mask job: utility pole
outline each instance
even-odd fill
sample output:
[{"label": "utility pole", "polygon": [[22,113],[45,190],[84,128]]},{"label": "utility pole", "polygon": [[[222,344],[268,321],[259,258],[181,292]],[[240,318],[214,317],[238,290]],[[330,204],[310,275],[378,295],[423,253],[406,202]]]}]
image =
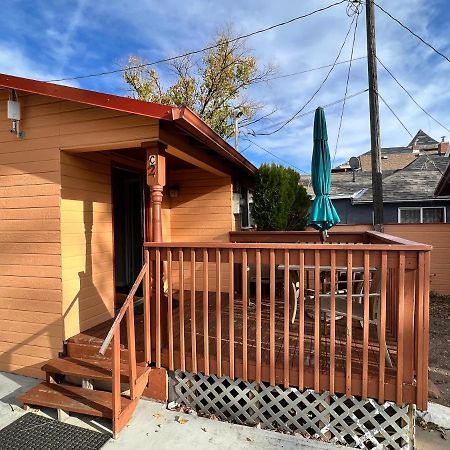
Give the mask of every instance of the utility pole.
[{"label": "utility pole", "polygon": [[234,121],[234,131],[235,143],[235,147],[236,151],[240,151],[238,150],[239,144],[239,120],[242,115],[242,111],[238,111],[235,116]]},{"label": "utility pole", "polygon": [[381,162],[380,130],[378,91],[375,26],[375,17],[374,4],[373,0],[366,0],[366,21],[367,43],[368,74],[369,90],[370,125],[371,133],[371,155],[372,177],[373,208],[374,212],[374,230],[383,232],[383,192]]}]

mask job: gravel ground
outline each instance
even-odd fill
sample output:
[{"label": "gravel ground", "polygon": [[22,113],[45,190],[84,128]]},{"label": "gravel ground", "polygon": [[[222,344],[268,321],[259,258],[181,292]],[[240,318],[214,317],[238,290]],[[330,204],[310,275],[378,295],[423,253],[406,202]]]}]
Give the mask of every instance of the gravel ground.
[{"label": "gravel ground", "polygon": [[430,302],[430,343],[429,366],[429,378],[437,387],[441,394],[440,398],[430,400],[436,403],[450,407],[450,297],[446,296],[431,295]]}]

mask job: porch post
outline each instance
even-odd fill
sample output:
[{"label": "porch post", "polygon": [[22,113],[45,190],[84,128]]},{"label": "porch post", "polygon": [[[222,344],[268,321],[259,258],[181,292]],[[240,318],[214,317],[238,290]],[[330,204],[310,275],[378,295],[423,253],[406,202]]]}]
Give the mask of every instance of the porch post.
[{"label": "porch post", "polygon": [[163,198],[163,186],[160,185],[150,186],[151,192],[151,196],[152,218],[152,242],[163,242],[162,233],[161,207]]},{"label": "porch post", "polygon": [[157,142],[146,145],[146,163],[147,183],[150,187],[151,193],[152,223],[152,242],[162,242],[162,231],[161,208],[163,197],[163,188],[166,182],[165,147],[162,143]]},{"label": "porch post", "polygon": [[[163,197],[163,189],[166,183],[166,166],[165,162],[166,146],[159,142],[153,142],[145,145],[146,155],[146,171],[147,183],[150,189],[151,227],[151,240],[154,242],[162,242],[163,238],[161,213]],[[150,305],[150,331],[151,341],[155,347],[155,358],[157,363],[161,364],[157,355],[163,353],[167,340],[167,328],[168,324],[167,315],[168,313],[164,295],[164,283],[160,279],[160,284],[161,288],[158,297],[162,304],[157,308],[155,300]],[[156,293],[153,289],[154,284],[151,278],[157,273],[156,270],[150,269],[149,290]],[[164,263],[162,263],[160,269],[160,273],[163,278],[166,274],[164,272]],[[157,329],[161,333],[157,337]],[[155,299],[155,295],[151,297]]]}]

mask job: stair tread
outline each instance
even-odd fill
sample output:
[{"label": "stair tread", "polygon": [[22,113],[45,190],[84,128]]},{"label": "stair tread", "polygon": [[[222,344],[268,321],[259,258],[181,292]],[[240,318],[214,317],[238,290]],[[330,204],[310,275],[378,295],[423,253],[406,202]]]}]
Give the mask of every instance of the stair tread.
[{"label": "stair tread", "polygon": [[[69,385],[44,382],[35,386],[17,398],[25,405],[46,407],[54,409],[61,409],[65,411],[99,417],[112,418],[112,393],[103,391],[84,389],[80,387]],[[131,400],[122,396],[121,399],[123,411],[131,402]]]},{"label": "stair tread", "polygon": [[[60,374],[76,376],[81,378],[97,380],[110,380],[112,375],[112,361],[107,359],[80,358],[68,357],[54,358],[43,365],[42,370],[48,373],[55,374]],[[129,365],[121,362],[121,382],[128,382]],[[149,370],[147,367],[138,365],[136,371],[136,377],[138,378]]]}]

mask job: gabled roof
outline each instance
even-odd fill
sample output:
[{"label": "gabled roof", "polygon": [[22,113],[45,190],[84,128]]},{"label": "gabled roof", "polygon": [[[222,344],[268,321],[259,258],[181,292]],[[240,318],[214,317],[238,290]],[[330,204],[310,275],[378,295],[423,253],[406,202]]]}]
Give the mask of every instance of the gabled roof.
[{"label": "gabled roof", "polygon": [[0,88],[13,89],[31,93],[100,107],[175,123],[188,133],[192,135],[199,141],[220,155],[253,175],[258,170],[255,166],[238,152],[206,124],[203,120],[187,107],[177,107],[138,100],[126,97],[97,92],[14,76],[0,73]]},{"label": "gabled roof", "polygon": [[[383,198],[385,202],[394,202],[411,201],[430,200],[435,199],[435,190],[440,180],[450,161],[448,157],[437,155],[422,155],[417,157],[414,161],[404,168],[393,173],[383,179]],[[354,201],[354,203],[361,203],[372,202],[372,191],[370,186],[368,190]]]},{"label": "gabled roof", "polygon": [[420,128],[419,130],[408,145],[408,147],[412,147],[414,145],[418,145],[416,146],[423,147],[430,146],[435,147],[438,145],[438,141],[432,138],[422,130]]},{"label": "gabled roof", "polygon": [[[355,181],[353,181],[353,176],[352,172],[340,172],[332,173],[331,180],[330,198],[335,199],[357,198],[357,197],[364,194],[367,190],[371,188],[372,182],[372,172],[355,171]],[[306,187],[309,195],[315,196],[310,182],[310,176],[301,176],[301,184]],[[383,179],[393,173],[395,171],[383,171]]]}]

